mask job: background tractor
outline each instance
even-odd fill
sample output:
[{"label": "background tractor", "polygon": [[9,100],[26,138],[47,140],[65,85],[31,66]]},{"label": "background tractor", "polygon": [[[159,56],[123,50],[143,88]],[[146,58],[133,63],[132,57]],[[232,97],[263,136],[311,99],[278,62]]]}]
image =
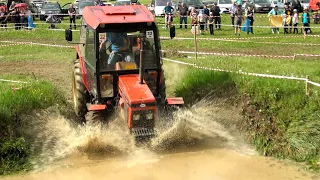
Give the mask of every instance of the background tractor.
[{"label": "background tractor", "polygon": [[[130,132],[137,138],[154,136],[154,129],[156,118],[156,113],[161,109],[167,109],[164,107],[178,106],[184,103],[182,98],[166,98],[166,90],[164,74],[160,49],[160,43],[158,29],[152,14],[144,5],[133,5],[131,6],[88,6],[83,9],[83,13],[79,42],[75,43],[76,55],[76,60],[74,61],[73,84],[74,109],[77,116],[84,117],[86,121],[102,121],[108,118],[109,112],[118,107],[121,109],[121,115],[126,121]],[[66,40],[72,43],[72,29],[66,29]],[[175,33],[173,29],[171,32],[172,39]],[[110,63],[111,58],[114,62]]]}]

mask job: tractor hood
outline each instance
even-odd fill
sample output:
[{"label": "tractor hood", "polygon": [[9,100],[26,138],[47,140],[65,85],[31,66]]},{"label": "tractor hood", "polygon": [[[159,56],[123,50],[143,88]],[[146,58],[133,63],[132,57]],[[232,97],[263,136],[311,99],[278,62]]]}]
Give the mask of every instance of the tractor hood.
[{"label": "tractor hood", "polygon": [[139,83],[139,75],[135,74],[130,74],[132,75],[123,75],[119,77],[118,83],[119,89],[125,100],[130,106],[141,107],[151,106],[150,105],[154,106],[156,101],[154,96],[153,94],[146,83],[142,84]]}]

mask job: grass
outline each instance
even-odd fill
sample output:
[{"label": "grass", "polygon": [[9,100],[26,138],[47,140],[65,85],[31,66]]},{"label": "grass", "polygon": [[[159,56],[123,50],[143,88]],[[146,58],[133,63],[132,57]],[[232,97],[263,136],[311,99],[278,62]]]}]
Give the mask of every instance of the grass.
[{"label": "grass", "polygon": [[23,122],[19,119],[22,115],[35,110],[48,107],[58,103],[64,103],[64,98],[60,95],[58,90],[50,83],[45,81],[33,81],[22,76],[9,75],[1,78],[14,79],[28,81],[28,84],[14,85],[15,88],[21,88],[14,92],[11,88],[11,84],[7,82],[0,82],[0,127],[1,131],[0,136],[0,174],[8,174],[22,170],[27,170],[31,167],[28,160],[30,153],[28,141],[24,139],[20,132],[23,128],[25,122]]},{"label": "grass", "polygon": [[176,95],[185,97],[187,103],[191,103],[210,94],[214,97],[220,97],[228,99],[232,96],[232,102],[242,102],[241,105],[243,112],[244,120],[239,123],[239,127],[245,131],[248,139],[257,149],[263,155],[281,158],[287,158],[307,163],[309,169],[316,170],[320,170],[318,165],[320,154],[320,145],[319,141],[320,135],[320,123],[319,119],[320,115],[320,96],[316,95],[308,97],[303,94],[304,83],[296,81],[273,79],[267,79],[220,72],[206,71],[194,69],[189,69],[188,75],[183,78],[177,88]]}]

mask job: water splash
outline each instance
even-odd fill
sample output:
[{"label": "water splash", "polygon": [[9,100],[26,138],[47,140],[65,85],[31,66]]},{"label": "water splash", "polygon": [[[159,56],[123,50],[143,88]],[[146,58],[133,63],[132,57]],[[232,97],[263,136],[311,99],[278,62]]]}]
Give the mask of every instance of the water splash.
[{"label": "water splash", "polygon": [[237,110],[224,104],[223,102],[202,100],[190,107],[179,109],[173,112],[172,116],[160,114],[157,120],[156,127],[157,135],[148,146],[137,147],[127,128],[127,126],[124,120],[113,116],[113,120],[108,127],[104,127],[100,124],[80,126],[63,117],[56,108],[52,108],[45,111],[40,112],[35,116],[25,117],[30,120],[24,133],[31,139],[32,145],[32,150],[36,156],[34,163],[36,169],[45,165],[50,165],[73,154],[79,153],[89,156],[113,156],[126,155],[128,158],[128,166],[132,166],[136,163],[153,162],[157,161],[156,153],[169,153],[173,150],[185,151],[192,146],[194,150],[200,150],[203,148],[230,148],[246,154],[253,154],[254,152],[236,132],[236,126],[232,125],[240,118]]}]

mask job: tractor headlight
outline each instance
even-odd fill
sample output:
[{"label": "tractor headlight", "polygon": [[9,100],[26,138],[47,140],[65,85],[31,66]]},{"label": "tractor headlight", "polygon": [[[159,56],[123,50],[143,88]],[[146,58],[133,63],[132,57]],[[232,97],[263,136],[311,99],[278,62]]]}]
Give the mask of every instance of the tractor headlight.
[{"label": "tractor headlight", "polygon": [[135,121],[140,120],[141,116],[140,114],[135,114],[137,115],[133,115],[133,120]]},{"label": "tractor headlight", "polygon": [[148,113],[146,115],[146,119],[148,120],[152,120],[154,116],[153,112]]}]

